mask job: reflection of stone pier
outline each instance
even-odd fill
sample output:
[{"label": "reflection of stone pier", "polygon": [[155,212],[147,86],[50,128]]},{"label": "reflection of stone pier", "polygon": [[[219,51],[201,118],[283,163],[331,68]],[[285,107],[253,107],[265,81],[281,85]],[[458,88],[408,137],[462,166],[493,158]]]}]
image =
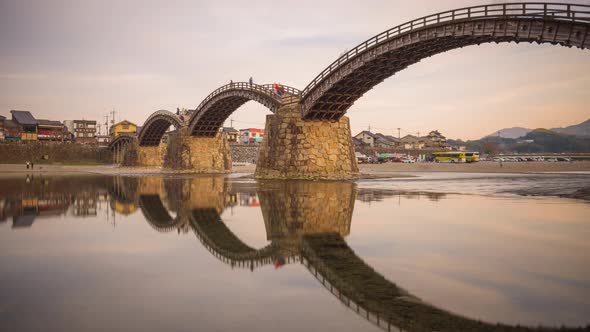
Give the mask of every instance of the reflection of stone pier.
[{"label": "reflection of stone pier", "polygon": [[329,233],[335,233],[345,236],[349,234],[356,193],[355,184],[348,182],[324,182],[283,181],[272,183],[267,183],[264,190],[259,191],[260,201],[268,239],[276,243],[280,243],[281,249],[285,251],[286,257],[290,254],[299,253],[300,249],[301,238],[304,234]]}]

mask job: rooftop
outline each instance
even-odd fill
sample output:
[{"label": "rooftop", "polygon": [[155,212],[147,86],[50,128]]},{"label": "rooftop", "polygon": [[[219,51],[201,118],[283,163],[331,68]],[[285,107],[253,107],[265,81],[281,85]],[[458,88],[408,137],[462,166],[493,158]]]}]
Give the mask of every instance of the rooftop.
[{"label": "rooftop", "polygon": [[13,119],[14,120],[18,123],[22,125],[37,125],[38,122],[36,120],[29,111],[24,111],[12,110],[9,112],[11,112]]},{"label": "rooftop", "polygon": [[239,132],[239,131],[232,127],[223,127],[223,132]]},{"label": "rooftop", "polygon": [[52,127],[60,127],[60,128],[64,126],[61,122],[52,120],[42,119],[38,119],[37,122],[39,126]]},{"label": "rooftop", "polygon": [[15,121],[11,120],[5,120],[5,126],[6,128],[11,127],[18,127],[18,125]]},{"label": "rooftop", "polygon": [[357,136],[361,134],[365,134],[371,137],[375,138],[379,138],[379,136],[369,131],[362,131],[358,134],[354,136]]}]

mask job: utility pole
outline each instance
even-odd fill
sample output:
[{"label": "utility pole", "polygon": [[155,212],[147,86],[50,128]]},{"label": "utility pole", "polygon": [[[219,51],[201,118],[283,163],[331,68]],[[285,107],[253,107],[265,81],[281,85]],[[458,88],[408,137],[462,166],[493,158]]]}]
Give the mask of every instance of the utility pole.
[{"label": "utility pole", "polygon": [[114,107],[111,113],[112,115],[111,123],[114,125],[115,123],[115,115],[116,113]]},{"label": "utility pole", "polygon": [[368,130],[370,133],[371,131],[371,126],[369,123]]},{"label": "utility pole", "polygon": [[233,120],[234,122],[233,118],[230,118],[230,127],[233,128]]},{"label": "utility pole", "polygon": [[109,132],[109,116],[108,113],[105,117],[105,125],[107,133],[108,136]]},{"label": "utility pole", "polygon": [[397,128],[398,132],[398,139],[401,139],[401,128]]}]

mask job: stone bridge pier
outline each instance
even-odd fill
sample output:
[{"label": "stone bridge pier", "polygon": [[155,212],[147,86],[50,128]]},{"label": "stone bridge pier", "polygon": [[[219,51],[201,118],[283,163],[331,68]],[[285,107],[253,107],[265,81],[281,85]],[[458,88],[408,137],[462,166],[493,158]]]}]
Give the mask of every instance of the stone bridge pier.
[{"label": "stone bridge pier", "polygon": [[160,167],[164,166],[164,160],[167,146],[165,144],[161,144],[157,146],[139,146],[137,149],[137,162],[138,166],[153,167]]},{"label": "stone bridge pier", "polygon": [[[231,170],[232,161],[227,138],[221,133],[213,137],[207,137],[191,136],[187,134],[186,128],[181,128],[178,132],[178,136],[174,137],[171,136],[167,144],[160,144],[156,146],[138,146],[137,153],[137,166],[174,168],[190,170],[199,173],[224,173]],[[171,164],[173,160],[178,162]]]},{"label": "stone bridge pier", "polygon": [[348,179],[355,178],[359,172],[352,139],[349,121],[348,117],[343,116],[338,120],[307,120],[302,118],[301,103],[292,103],[280,107],[275,114],[268,115],[266,119],[265,134],[262,144],[255,174],[257,178],[322,179]]}]

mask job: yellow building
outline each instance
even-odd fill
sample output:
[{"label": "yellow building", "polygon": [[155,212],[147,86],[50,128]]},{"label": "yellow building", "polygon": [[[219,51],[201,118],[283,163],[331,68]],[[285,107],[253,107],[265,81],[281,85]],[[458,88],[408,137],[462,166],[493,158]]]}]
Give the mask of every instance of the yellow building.
[{"label": "yellow building", "polygon": [[124,120],[110,127],[109,134],[111,138],[111,141],[120,136],[135,136],[137,131],[137,126],[134,124],[126,120]]}]

